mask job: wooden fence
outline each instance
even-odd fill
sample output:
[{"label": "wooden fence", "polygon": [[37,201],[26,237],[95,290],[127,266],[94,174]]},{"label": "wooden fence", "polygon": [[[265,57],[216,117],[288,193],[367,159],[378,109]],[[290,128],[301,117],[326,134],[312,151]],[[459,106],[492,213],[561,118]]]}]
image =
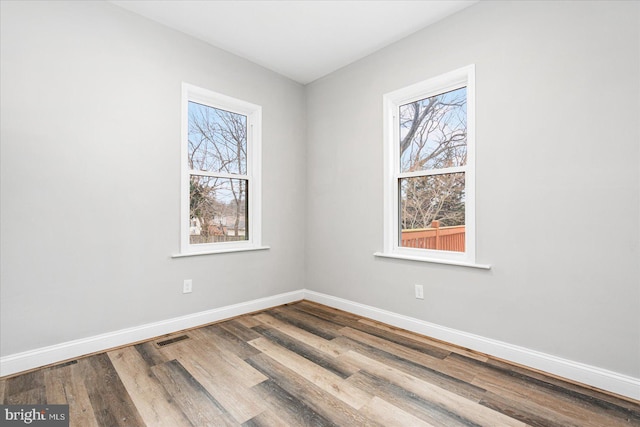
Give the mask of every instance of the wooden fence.
[{"label": "wooden fence", "polygon": [[237,236],[215,235],[206,236],[200,235],[190,235],[190,244],[204,244],[209,243],[230,242],[247,240],[245,236]]},{"label": "wooden fence", "polygon": [[404,229],[401,233],[401,246],[404,247],[441,250],[461,252],[465,252],[465,225],[458,226],[440,227],[439,221],[433,221],[430,228],[416,229]]}]

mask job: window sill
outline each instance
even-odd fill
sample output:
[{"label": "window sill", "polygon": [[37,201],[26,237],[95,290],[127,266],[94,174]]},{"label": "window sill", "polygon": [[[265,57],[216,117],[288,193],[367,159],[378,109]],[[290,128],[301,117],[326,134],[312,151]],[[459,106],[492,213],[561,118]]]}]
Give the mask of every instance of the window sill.
[{"label": "window sill", "polygon": [[250,246],[252,247],[232,248],[223,249],[215,250],[211,250],[199,252],[183,253],[175,254],[171,255],[171,258],[179,258],[195,256],[209,255],[238,252],[250,251],[267,250],[271,248],[268,246]]},{"label": "window sill", "polygon": [[487,270],[491,269],[491,265],[486,264],[482,264],[472,263],[460,261],[439,259],[433,258],[422,257],[400,254],[387,253],[379,252],[375,252],[373,255],[377,257],[400,259],[412,261],[425,262],[457,266],[481,269]]}]

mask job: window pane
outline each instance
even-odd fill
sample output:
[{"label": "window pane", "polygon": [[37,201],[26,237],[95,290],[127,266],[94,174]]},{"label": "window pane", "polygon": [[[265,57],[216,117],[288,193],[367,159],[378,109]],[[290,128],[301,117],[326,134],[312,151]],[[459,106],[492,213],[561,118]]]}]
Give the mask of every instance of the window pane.
[{"label": "window pane", "polygon": [[198,170],[213,172],[222,172],[236,174],[246,174],[247,124],[247,117],[242,115],[189,101],[188,106],[188,117],[189,121],[188,136],[188,153],[189,169]]},{"label": "window pane", "polygon": [[467,147],[467,117],[466,86],[459,89],[403,105],[399,107],[400,143],[400,172],[409,172],[466,165]]},{"label": "window pane", "polygon": [[247,204],[248,180],[209,177],[192,175],[190,179],[190,243],[193,244],[248,240],[248,214]]},{"label": "window pane", "polygon": [[404,178],[399,180],[400,202],[400,239],[399,246],[461,252],[465,252],[465,173],[460,173]]}]

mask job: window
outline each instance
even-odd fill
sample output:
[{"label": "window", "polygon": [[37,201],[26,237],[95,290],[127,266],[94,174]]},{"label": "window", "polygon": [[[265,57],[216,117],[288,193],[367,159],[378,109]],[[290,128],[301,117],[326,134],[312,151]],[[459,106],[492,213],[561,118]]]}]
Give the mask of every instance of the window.
[{"label": "window", "polygon": [[182,199],[181,222],[181,255],[261,249],[261,193],[260,173],[261,159],[261,107],[256,105],[183,83],[182,144]]},{"label": "window", "polygon": [[483,267],[475,263],[474,146],[474,66],[469,66],[384,95],[385,195],[385,229],[384,252],[375,255]]}]

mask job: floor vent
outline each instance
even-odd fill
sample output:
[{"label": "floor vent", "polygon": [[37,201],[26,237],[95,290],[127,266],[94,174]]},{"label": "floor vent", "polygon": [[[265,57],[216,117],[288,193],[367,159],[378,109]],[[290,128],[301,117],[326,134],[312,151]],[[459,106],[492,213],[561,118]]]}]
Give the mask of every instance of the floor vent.
[{"label": "floor vent", "polygon": [[155,342],[158,347],[162,347],[181,341],[185,340],[189,338],[187,335],[183,335],[179,336],[162,341]]}]

